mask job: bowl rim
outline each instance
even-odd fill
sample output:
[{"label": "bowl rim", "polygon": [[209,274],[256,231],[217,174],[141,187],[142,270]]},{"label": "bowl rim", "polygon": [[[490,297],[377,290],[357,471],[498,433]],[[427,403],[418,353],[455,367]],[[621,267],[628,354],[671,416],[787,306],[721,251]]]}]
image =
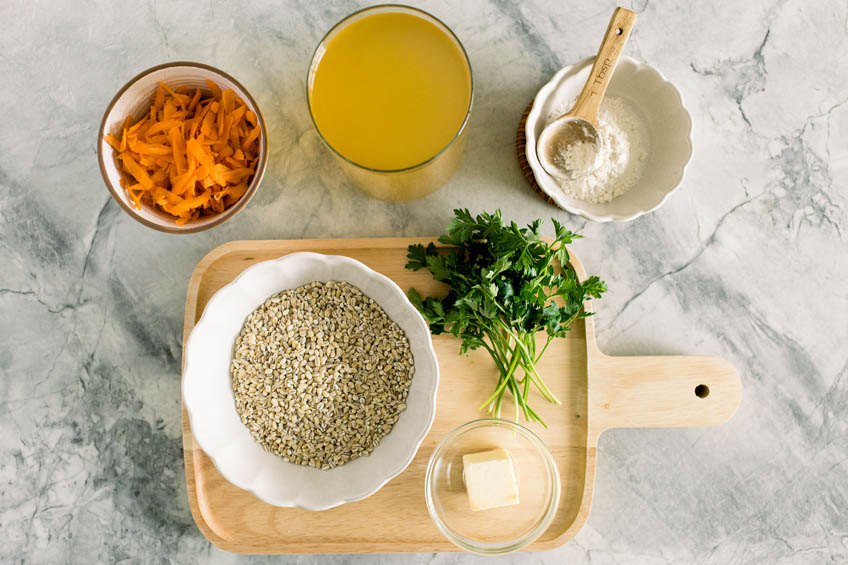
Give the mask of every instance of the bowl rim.
[{"label": "bowl rim", "polygon": [[[256,193],[266,171],[268,159],[268,148],[266,124],[260,108],[251,94],[241,83],[231,75],[211,65],[189,61],[175,61],[160,64],[141,71],[124,84],[113,97],[104,111],[98,131],[97,146],[98,162],[102,178],[112,197],[129,216],[146,226],[162,232],[174,234],[185,234],[201,232],[221,224],[238,213]],[[255,109],[260,129],[260,150],[262,157],[247,192],[235,203],[208,223],[197,225],[191,222],[182,227],[175,227],[155,222],[141,216],[120,197],[119,191],[124,191],[123,187],[115,187],[106,172],[106,156],[103,150],[106,122],[114,107],[127,90],[142,78],[160,70],[175,67],[191,67],[201,69],[224,78],[236,85],[244,94]]]},{"label": "bowl rim", "polygon": [[[557,463],[545,442],[533,431],[515,421],[491,417],[473,420],[459,426],[447,434],[438,444],[431,455],[427,465],[425,476],[425,497],[427,508],[432,520],[445,537],[463,550],[482,555],[503,555],[517,551],[536,541],[548,528],[556,515],[561,495],[561,480]],[[483,548],[467,543],[463,537],[456,534],[444,523],[435,508],[434,498],[431,486],[435,469],[436,460],[444,448],[457,438],[466,432],[481,427],[501,427],[517,432],[529,440],[539,451],[551,472],[553,479],[551,501],[540,523],[532,530],[515,542],[505,545]]]},{"label": "bowl rim", "polygon": [[323,261],[337,261],[355,266],[369,276],[386,283],[391,292],[400,297],[405,305],[416,315],[416,319],[425,331],[425,351],[433,367],[432,385],[427,392],[428,406],[427,424],[418,433],[407,455],[376,484],[365,492],[360,492],[325,505],[312,505],[292,500],[283,500],[270,497],[256,490],[253,484],[246,484],[227,475],[219,464],[220,460],[203,446],[203,442],[198,435],[192,432],[193,440],[206,454],[224,478],[236,486],[252,494],[264,502],[274,506],[298,508],[313,511],[323,511],[348,503],[364,499],[374,494],[405,470],[414,459],[434,422],[437,408],[437,396],[440,378],[440,369],[433,345],[429,326],[401,288],[392,279],[357,260],[346,256],[303,251],[290,253],[276,258],[258,262],[246,268],[231,281],[216,291],[206,303],[203,313],[194,326],[186,339],[183,350],[184,364],[181,376],[181,396],[192,431],[192,406],[186,394],[187,384],[187,376],[191,368],[193,357],[190,353],[193,341],[197,334],[195,330],[203,325],[211,306],[222,299],[221,291],[232,286],[269,263],[277,263],[300,258],[317,258]]},{"label": "bowl rim", "polygon": [[555,202],[557,206],[570,213],[578,215],[589,220],[602,223],[611,221],[627,222],[654,211],[661,207],[683,184],[694,153],[693,138],[693,120],[679,90],[660,70],[646,62],[625,55],[620,58],[619,64],[625,62],[633,65],[638,69],[647,69],[652,72],[675,93],[680,107],[688,123],[688,154],[675,186],[668,190],[659,201],[649,207],[630,214],[596,214],[564,201],[561,195],[548,190],[545,178],[546,174],[542,169],[535,151],[536,136],[534,131],[536,123],[541,119],[541,106],[551,95],[555,86],[559,83],[564,75],[575,69],[590,65],[596,57],[590,56],[562,68],[553,75],[551,79],[540,88],[533,100],[531,109],[525,122],[525,156],[540,189]]}]

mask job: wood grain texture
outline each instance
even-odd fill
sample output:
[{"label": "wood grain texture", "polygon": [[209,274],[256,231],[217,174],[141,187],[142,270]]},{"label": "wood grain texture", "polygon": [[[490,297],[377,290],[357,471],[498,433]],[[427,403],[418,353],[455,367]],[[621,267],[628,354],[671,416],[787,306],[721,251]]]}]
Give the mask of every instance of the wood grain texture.
[{"label": "wood grain texture", "polygon": [[527,158],[526,123],[527,118],[533,106],[532,100],[525,110],[519,122],[516,134],[516,149],[519,166],[522,173],[533,190],[547,202],[552,205],[562,209],[539,185]]},{"label": "wood grain texture", "polygon": [[596,56],[588,79],[573,107],[566,115],[584,119],[598,128],[597,113],[613,74],[616,66],[626,44],[637,17],[636,13],[620,7],[615,9]]},{"label": "wood grain texture", "polygon": [[[352,553],[457,551],[433,525],[424,502],[424,475],[427,462],[438,442],[456,426],[483,416],[475,409],[490,393],[498,374],[484,350],[463,358],[458,353],[459,342],[450,336],[434,336],[433,341],[441,371],[435,422],[409,467],[368,499],[320,512],[270,506],[226,481],[193,440],[187,414],[183,406],[183,437],[187,486],[191,511],[200,530],[211,542],[225,550],[242,553]],[[547,405],[539,396],[535,404],[550,427],[530,426],[549,446],[559,465],[563,486],[558,512],[549,529],[528,550],[552,549],[571,539],[586,521],[592,498],[597,440],[602,430],[616,426],[713,425],[729,419],[737,407],[741,393],[738,376],[728,363],[711,357],[609,357],[597,350],[591,318],[576,324],[568,338],[554,342],[539,365],[540,372],[564,406]],[[259,241],[234,241],[218,247],[201,260],[188,283],[184,342],[211,296],[251,264],[301,250],[349,256],[392,278],[404,291],[413,286],[424,293],[439,292],[440,286],[427,273],[404,270],[407,245],[436,238],[388,238],[378,239]],[[694,394],[694,386],[707,385],[711,393],[703,399]],[[580,277],[586,276],[576,257],[571,263]]]}]

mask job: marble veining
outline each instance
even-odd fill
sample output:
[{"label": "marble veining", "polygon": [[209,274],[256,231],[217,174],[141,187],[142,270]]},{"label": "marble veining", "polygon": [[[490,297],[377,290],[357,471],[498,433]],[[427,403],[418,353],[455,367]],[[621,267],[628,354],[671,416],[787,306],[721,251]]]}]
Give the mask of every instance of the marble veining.
[{"label": "marble veining", "polygon": [[[481,210],[500,206],[519,222],[552,215],[587,236],[573,247],[588,269],[601,275],[612,290],[596,304],[599,344],[608,354],[716,354],[731,360],[743,374],[743,403],[733,421],[716,428],[611,431],[600,441],[593,508],[586,526],[572,542],[552,552],[509,556],[507,563],[823,563],[848,561],[848,257],[845,238],[848,231],[848,4],[841,0],[768,0],[685,3],[638,0],[623,3],[641,13],[626,52],[657,67],[679,88],[693,117],[695,154],[682,187],[660,210],[626,224],[594,224],[549,207],[526,186],[513,154],[515,129],[526,104],[558,68],[594,53],[614,2],[472,0],[464,3],[428,0],[415,3],[446,21],[463,40],[471,59],[477,89],[464,164],[447,187],[426,199],[403,205],[372,201],[352,187],[324,150],[308,116],[305,98],[306,65],[318,40],[333,23],[364,3],[249,2],[57,2],[9,0],[0,4],[0,105],[8,110],[0,125],[0,440],[0,562],[99,562],[482,563],[471,555],[241,557],[213,548],[196,529],[188,509],[181,456],[179,382],[183,306],[188,278],[199,259],[213,247],[233,239],[423,235],[439,233],[455,206]],[[271,153],[268,171],[257,197],[233,220],[203,234],[170,237],[131,221],[108,196],[96,165],[95,142],[101,114],[118,87],[140,70],[168,60],[195,60],[219,66],[243,82],[261,105],[270,130]]]}]

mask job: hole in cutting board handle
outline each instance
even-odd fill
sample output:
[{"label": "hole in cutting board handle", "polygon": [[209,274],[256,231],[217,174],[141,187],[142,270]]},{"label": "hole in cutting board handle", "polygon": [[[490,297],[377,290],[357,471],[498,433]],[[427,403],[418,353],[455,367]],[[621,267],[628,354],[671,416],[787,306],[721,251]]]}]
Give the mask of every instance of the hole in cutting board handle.
[{"label": "hole in cutting board handle", "polygon": [[622,35],[623,31],[623,29],[619,27],[615,31],[616,35]]},{"label": "hole in cutting board handle", "polygon": [[708,386],[704,384],[699,384],[694,388],[695,395],[699,398],[705,398],[709,395],[710,391]]}]

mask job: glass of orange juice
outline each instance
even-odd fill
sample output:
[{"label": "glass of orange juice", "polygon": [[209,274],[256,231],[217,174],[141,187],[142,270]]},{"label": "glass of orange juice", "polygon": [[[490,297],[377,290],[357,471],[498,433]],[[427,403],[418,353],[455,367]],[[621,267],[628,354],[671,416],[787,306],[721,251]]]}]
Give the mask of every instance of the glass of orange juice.
[{"label": "glass of orange juice", "polygon": [[442,186],[456,170],[461,160],[465,143],[465,134],[473,99],[473,84],[469,59],[460,41],[444,23],[424,11],[401,5],[379,5],[357,11],[336,24],[320,42],[313,56],[308,73],[307,96],[311,116],[319,134],[357,186],[373,197],[390,201],[408,201],[428,195]]}]

